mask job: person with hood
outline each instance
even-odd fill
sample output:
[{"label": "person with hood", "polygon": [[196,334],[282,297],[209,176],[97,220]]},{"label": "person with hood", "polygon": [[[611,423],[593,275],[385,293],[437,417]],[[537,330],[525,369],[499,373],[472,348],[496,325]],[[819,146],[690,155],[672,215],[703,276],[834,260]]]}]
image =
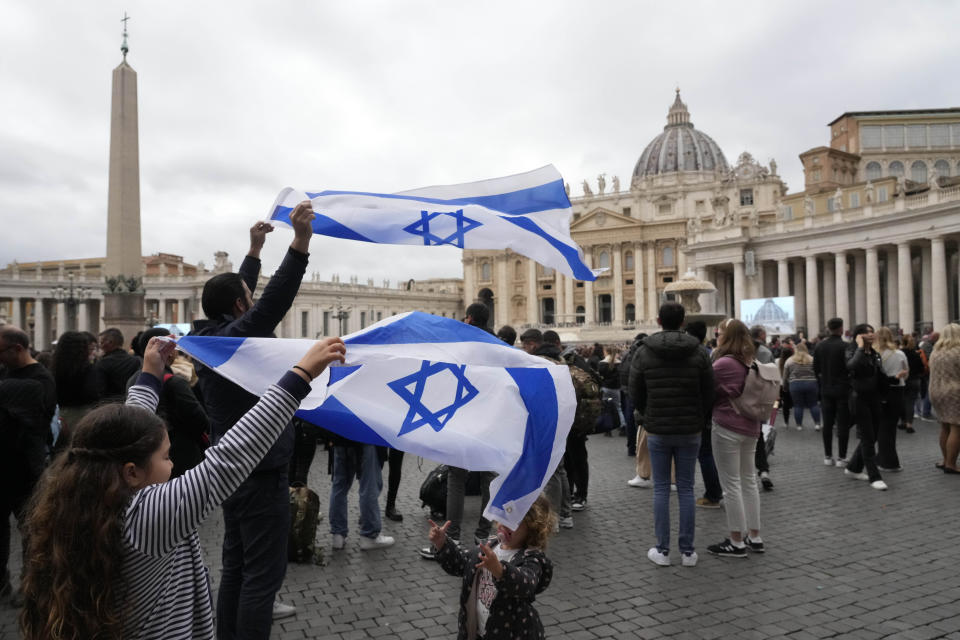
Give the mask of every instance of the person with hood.
[{"label": "person with hood", "polygon": [[698,558],[694,548],[695,510],[694,478],[700,445],[701,433],[713,403],[713,372],[709,358],[696,338],[681,330],[685,315],[683,307],[678,303],[670,301],[660,307],[657,321],[663,330],[648,337],[637,349],[632,359],[629,385],[635,408],[647,433],[654,483],[654,520],[657,544],[648,551],[648,559],[660,566],[669,566],[670,534],[669,504],[671,463],[675,463],[679,513],[679,544],[683,566],[695,566]]}]

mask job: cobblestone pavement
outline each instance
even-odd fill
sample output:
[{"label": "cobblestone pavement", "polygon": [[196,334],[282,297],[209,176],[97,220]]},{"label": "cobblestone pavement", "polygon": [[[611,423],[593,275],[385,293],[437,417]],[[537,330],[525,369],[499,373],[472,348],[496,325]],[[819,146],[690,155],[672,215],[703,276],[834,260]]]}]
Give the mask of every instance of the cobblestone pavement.
[{"label": "cobblestone pavement", "polygon": [[[575,516],[575,528],[555,536],[548,551],[555,565],[554,583],[536,601],[549,637],[577,639],[610,638],[904,638],[960,638],[960,592],[956,540],[960,526],[960,479],[936,471],[938,424],[918,420],[916,435],[897,434],[904,472],[884,474],[890,490],[883,493],[822,464],[821,436],[808,427],[801,431],[780,427],[770,471],[776,487],[762,496],[763,535],[768,553],[745,560],[713,558],[705,547],[725,537],[724,511],[697,509],[696,543],[701,560],[695,568],[680,567],[675,547],[671,567],[657,567],[646,559],[646,550],[653,545],[652,491],[626,486],[634,471],[622,437],[591,437],[588,447],[591,464],[589,508]],[[386,550],[360,551],[353,531],[344,550],[333,553],[325,517],[317,535],[326,555],[327,566],[290,565],[281,598],[299,608],[296,617],[275,623],[273,638],[398,639],[455,638],[459,579],[445,575],[435,563],[421,559],[414,551],[426,543],[426,514],[415,497],[420,483],[433,463],[406,456],[399,508],[406,516],[403,523],[384,522],[384,533],[396,537],[397,545]],[[219,574],[220,513],[202,527],[203,548],[215,580]],[[325,508],[329,487],[324,451],[314,460],[312,482]],[[0,638],[16,638],[15,612],[6,605],[0,611]],[[468,497],[464,528],[469,531],[479,511],[478,497]],[[350,499],[350,522],[358,517],[355,487]],[[676,546],[676,505],[673,501],[673,542]]]}]

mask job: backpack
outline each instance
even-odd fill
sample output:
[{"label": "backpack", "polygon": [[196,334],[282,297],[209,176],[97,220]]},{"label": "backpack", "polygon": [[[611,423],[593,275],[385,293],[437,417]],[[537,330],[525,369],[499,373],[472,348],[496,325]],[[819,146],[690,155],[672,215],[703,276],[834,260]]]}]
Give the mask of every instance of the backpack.
[{"label": "backpack", "polygon": [[577,400],[577,407],[571,431],[583,435],[594,433],[598,419],[603,411],[602,396],[599,384],[593,376],[576,365],[568,364]]},{"label": "backpack", "polygon": [[316,536],[319,522],[320,501],[318,495],[307,486],[290,486],[289,491],[291,522],[288,541],[288,561],[303,563],[317,562]]},{"label": "backpack", "polygon": [[779,399],[781,379],[778,367],[775,363],[760,363],[754,362],[748,369],[742,392],[739,396],[730,398],[730,404],[738,415],[763,423],[768,421],[774,408],[775,402]]},{"label": "backpack", "polygon": [[419,496],[423,506],[427,506],[431,512],[431,517],[436,521],[442,522],[445,518],[446,513],[447,481],[449,470],[448,465],[439,465],[428,473],[420,488]]}]

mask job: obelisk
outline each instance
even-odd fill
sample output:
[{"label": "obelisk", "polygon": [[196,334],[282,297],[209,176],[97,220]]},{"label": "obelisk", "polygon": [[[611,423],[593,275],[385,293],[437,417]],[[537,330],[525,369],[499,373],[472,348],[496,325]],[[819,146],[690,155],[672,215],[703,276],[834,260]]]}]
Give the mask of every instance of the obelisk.
[{"label": "obelisk", "polygon": [[119,327],[127,341],[145,328],[144,295],[142,284],[143,267],[141,249],[139,169],[137,94],[137,76],[126,60],[128,51],[126,22],[129,18],[125,14],[122,47],[123,60],[113,71],[107,221],[107,251],[103,274],[105,279],[103,319],[107,327]]}]

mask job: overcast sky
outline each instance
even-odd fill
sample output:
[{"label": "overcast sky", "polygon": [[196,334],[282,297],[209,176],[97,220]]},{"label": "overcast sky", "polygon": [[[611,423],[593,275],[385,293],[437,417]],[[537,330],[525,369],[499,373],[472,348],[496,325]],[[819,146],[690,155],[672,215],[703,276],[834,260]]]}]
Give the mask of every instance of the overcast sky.
[{"label": "overcast sky", "polygon": [[[732,164],[744,149],[764,163],[774,157],[792,193],[803,185],[798,153],[829,142],[826,123],[845,111],[957,107],[960,3],[828,2],[463,2],[365,1],[189,2],[4,0],[0,7],[0,215],[3,221],[0,263],[102,256],[105,252],[111,70],[119,63],[123,12],[130,13],[128,62],[138,72],[143,253],[169,252],[211,265],[215,250],[228,250],[236,267],[247,247],[249,225],[266,214],[280,188],[394,191],[508,175],[553,163],[579,196],[581,179],[618,175],[625,186],[642,150],[661,130],[678,84],[696,127],[713,137]],[[461,276],[459,251],[452,248],[392,247],[316,237],[309,269],[320,274],[398,279]],[[266,273],[275,269],[293,232],[276,230],[263,253]]]}]

